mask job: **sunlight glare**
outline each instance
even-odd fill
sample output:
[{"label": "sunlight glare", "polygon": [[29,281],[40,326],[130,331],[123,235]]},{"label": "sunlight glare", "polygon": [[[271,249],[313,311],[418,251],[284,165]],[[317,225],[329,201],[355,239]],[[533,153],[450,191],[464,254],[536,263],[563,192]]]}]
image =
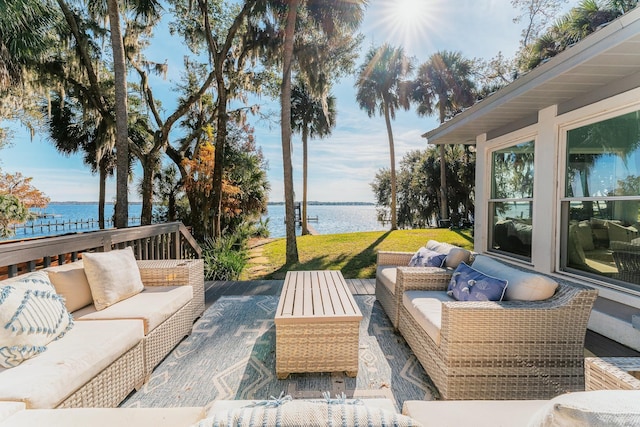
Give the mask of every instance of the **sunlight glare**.
[{"label": "sunlight glare", "polygon": [[439,7],[442,0],[387,0],[384,9],[380,24],[387,30],[387,34],[386,38],[394,44],[403,46],[410,54],[413,49],[422,45],[427,41],[429,30],[434,28]]},{"label": "sunlight glare", "polygon": [[398,24],[402,24],[410,26],[413,26],[419,23],[423,16],[427,8],[427,1],[423,0],[398,0],[396,4],[394,14]]}]

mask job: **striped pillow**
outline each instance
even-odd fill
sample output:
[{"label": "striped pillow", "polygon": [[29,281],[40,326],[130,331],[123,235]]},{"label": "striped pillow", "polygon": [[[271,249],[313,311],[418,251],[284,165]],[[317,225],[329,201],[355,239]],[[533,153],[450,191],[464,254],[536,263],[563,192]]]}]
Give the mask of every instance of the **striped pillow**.
[{"label": "striped pillow", "polygon": [[357,402],[334,403],[318,401],[291,400],[282,402],[276,405],[262,404],[257,404],[245,407],[215,412],[208,418],[202,420],[195,426],[200,427],[215,427],[236,426],[241,427],[266,426],[283,427],[306,426],[310,427],[343,426],[417,426],[421,424],[409,417],[382,409],[367,406]]},{"label": "striped pillow", "polygon": [[46,350],[46,345],[52,341],[61,337],[73,326],[73,319],[66,309],[64,299],[58,295],[45,272],[37,272],[0,282],[0,366],[7,368],[15,367],[24,361]]}]

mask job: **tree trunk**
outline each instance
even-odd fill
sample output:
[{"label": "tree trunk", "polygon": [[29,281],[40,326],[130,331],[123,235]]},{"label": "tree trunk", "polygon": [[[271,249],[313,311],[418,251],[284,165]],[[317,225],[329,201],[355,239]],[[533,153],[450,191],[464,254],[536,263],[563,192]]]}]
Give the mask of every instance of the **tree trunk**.
[{"label": "tree trunk", "polygon": [[118,5],[118,0],[107,0],[111,34],[111,41],[113,53],[115,84],[115,96],[116,136],[116,150],[117,154],[116,167],[116,191],[115,228],[124,228],[128,227],[128,189],[129,167],[128,130],[127,103],[127,87],[126,70],[123,40],[120,27],[120,19]]},{"label": "tree trunk", "polygon": [[440,195],[441,201],[440,205],[441,211],[441,220],[449,220],[447,200],[446,181],[446,171],[445,152],[445,148],[444,144],[439,145],[440,161]]},{"label": "tree trunk", "polygon": [[156,152],[145,154],[144,162],[140,159],[143,167],[142,192],[141,225],[150,225],[152,222],[153,200],[153,183],[156,169],[159,162]]},{"label": "tree trunk", "polygon": [[301,0],[293,0],[289,2],[284,39],[283,64],[283,75],[281,87],[281,132],[283,156],[284,184],[286,239],[286,263],[289,265],[299,262],[295,230],[294,192],[291,153],[291,136],[292,132],[291,123],[291,72],[295,27],[297,16],[297,9]]},{"label": "tree trunk", "polygon": [[218,91],[217,114],[215,152],[215,159],[213,175],[213,192],[212,196],[213,218],[213,229],[214,239],[221,236],[222,197],[222,186],[225,157],[225,149],[227,134],[227,93],[221,69],[217,87]]},{"label": "tree trunk", "polygon": [[105,212],[106,190],[107,170],[106,163],[106,159],[104,158],[99,161],[98,165],[99,169],[99,200],[98,213],[99,229],[105,229]]},{"label": "tree trunk", "polygon": [[[440,211],[441,220],[448,220],[449,216],[447,195],[446,170],[445,147],[442,143],[439,147],[440,161],[440,201],[441,199],[440,207],[441,213]],[[446,94],[439,97],[439,114],[440,124],[445,123],[446,112],[445,107],[446,103],[445,100]]]},{"label": "tree trunk", "polygon": [[394,139],[393,138],[390,116],[387,102],[383,99],[383,107],[389,142],[390,159],[391,191],[391,230],[397,230],[397,211],[396,182],[395,159]]},{"label": "tree trunk", "polygon": [[176,201],[175,192],[174,194],[173,192],[169,194],[168,199],[168,222],[172,222],[176,221]]},{"label": "tree trunk", "polygon": [[308,173],[308,151],[307,153],[308,146],[307,144],[308,140],[308,129],[305,125],[302,132],[303,152],[303,196],[301,218],[302,229],[301,234],[306,235],[310,234],[308,227],[307,221],[308,217],[307,210],[307,195]]}]

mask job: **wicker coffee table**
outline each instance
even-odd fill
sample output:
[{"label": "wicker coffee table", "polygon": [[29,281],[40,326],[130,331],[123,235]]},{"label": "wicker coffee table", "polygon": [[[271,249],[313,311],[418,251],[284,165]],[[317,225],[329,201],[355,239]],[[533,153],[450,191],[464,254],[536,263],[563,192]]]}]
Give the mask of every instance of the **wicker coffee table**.
[{"label": "wicker coffee table", "polygon": [[291,373],[345,371],[349,376],[356,377],[358,369],[359,327],[362,315],[340,271],[291,271],[287,273],[274,320],[276,328],[276,373],[279,379],[284,379]]}]

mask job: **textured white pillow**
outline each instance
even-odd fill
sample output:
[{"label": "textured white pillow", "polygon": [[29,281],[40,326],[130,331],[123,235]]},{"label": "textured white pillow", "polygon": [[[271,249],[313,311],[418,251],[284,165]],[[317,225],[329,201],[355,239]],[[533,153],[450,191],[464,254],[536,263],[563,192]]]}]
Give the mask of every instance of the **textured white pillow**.
[{"label": "textured white pillow", "polygon": [[440,253],[447,254],[449,253],[451,249],[455,248],[457,247],[448,243],[436,241],[434,240],[429,240],[425,246],[426,248]]},{"label": "textured white pillow", "polygon": [[73,312],[77,310],[93,303],[93,300],[90,287],[84,270],[83,261],[81,260],[75,262],[45,269],[48,274],[50,280],[58,294],[64,297],[66,307],[69,312]]},{"label": "textured white pillow", "polygon": [[356,402],[352,403],[329,403],[318,401],[300,401],[292,400],[277,404],[272,401],[263,402],[245,407],[214,412],[194,426],[203,427],[217,426],[222,427],[229,426],[254,427],[268,426],[291,427],[305,426],[309,427],[344,426],[415,426],[419,425],[416,421],[409,417],[378,408],[373,408]]},{"label": "textured white pillow", "polygon": [[17,366],[25,360],[35,356],[46,350],[46,345],[52,341],[61,337],[73,326],[73,321],[65,307],[63,298],[57,295],[45,272],[34,272],[14,279],[10,279],[0,282],[0,365],[6,368]]},{"label": "textured white pillow", "polygon": [[553,296],[558,285],[554,280],[540,274],[526,272],[515,268],[486,256],[482,255],[477,255],[472,265],[473,268],[487,275],[508,281],[508,285],[506,289],[505,300],[534,301],[544,300]]},{"label": "textured white pillow", "polygon": [[120,301],[131,297],[141,292],[144,288],[136,261],[131,246],[124,249],[107,252],[82,254],[85,272],[87,277],[96,310],[101,310]]},{"label": "textured white pillow", "polygon": [[469,264],[471,254],[469,250],[457,247],[453,247],[449,252],[445,260],[445,266],[449,268],[456,269],[460,264],[464,262],[464,263]]},{"label": "textured white pillow", "polygon": [[429,240],[425,247],[430,250],[447,255],[444,263],[444,267],[456,269],[461,262],[470,263],[471,252],[467,250],[448,243],[440,242],[433,240]]},{"label": "textured white pillow", "polygon": [[609,427],[622,426],[628,427],[640,425],[640,390],[599,390],[595,391],[569,393],[553,398],[540,409],[530,420],[529,427],[570,427],[605,426]]}]

